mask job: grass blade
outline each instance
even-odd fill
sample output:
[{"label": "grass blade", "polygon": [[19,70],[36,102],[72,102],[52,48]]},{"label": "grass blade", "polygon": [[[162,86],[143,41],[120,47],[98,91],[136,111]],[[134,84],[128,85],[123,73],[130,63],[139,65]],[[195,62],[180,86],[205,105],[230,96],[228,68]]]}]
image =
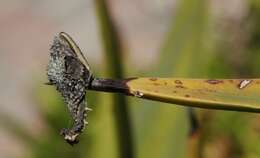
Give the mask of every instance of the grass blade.
[{"label": "grass blade", "polygon": [[[121,56],[122,50],[120,45],[120,41],[115,27],[112,21],[108,10],[107,5],[105,0],[96,0],[96,8],[98,16],[103,43],[105,55],[106,63],[107,67],[106,72],[108,72],[109,76],[115,78],[123,78],[123,65]],[[116,130],[118,138],[119,153],[120,157],[128,158],[132,158],[134,157],[131,127],[128,109],[127,108],[127,102],[124,96],[113,94],[113,103],[114,107],[113,107],[115,114],[116,126]]]},{"label": "grass blade", "polygon": [[[208,69],[207,65],[212,58],[212,54],[208,53],[206,45],[208,45],[210,40],[207,33],[208,28],[207,25],[207,1],[203,0],[200,1],[196,0],[183,0],[178,2],[172,20],[172,24],[169,28],[169,30],[166,34],[165,40],[163,43],[160,55],[160,62],[155,70],[152,70],[153,73],[145,74],[147,76],[169,77],[173,76],[184,77],[208,77],[204,74],[208,74]],[[142,135],[142,147],[140,150],[140,157],[176,157],[181,158],[187,157],[188,149],[186,149],[187,143],[186,143],[188,132],[188,120],[186,108],[181,108],[168,106],[164,106],[164,104],[156,102],[146,102],[145,124],[139,127]],[[154,149],[154,144],[161,144]],[[144,113],[140,113],[142,119]],[[143,133],[140,129],[146,129]],[[140,111],[140,106],[138,106],[138,110]],[[144,104],[143,100],[141,104]]]}]

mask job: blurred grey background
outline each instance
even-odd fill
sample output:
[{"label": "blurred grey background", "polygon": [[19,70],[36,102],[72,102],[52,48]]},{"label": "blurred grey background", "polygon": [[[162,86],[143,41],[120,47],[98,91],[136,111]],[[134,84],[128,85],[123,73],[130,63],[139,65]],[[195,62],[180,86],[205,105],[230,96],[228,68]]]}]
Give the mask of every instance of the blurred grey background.
[{"label": "blurred grey background", "polygon": [[[47,81],[46,74],[46,66],[48,61],[49,49],[55,35],[61,31],[65,31],[73,37],[87,57],[91,65],[97,69],[103,60],[101,44],[94,5],[92,0],[76,0],[72,1],[54,0],[14,0],[6,1],[2,0],[0,3],[0,109],[1,113],[6,114],[19,121],[33,137],[38,137],[47,127],[46,122],[42,120],[37,109],[37,103],[33,98],[35,85],[41,83],[40,86],[45,86],[43,83]],[[157,61],[159,51],[165,35],[174,16],[176,5],[179,0],[109,0],[109,5],[115,22],[118,27],[124,41],[123,46],[126,51],[124,55],[129,65],[136,71],[145,71]],[[209,14],[217,19],[212,28],[218,30],[222,31],[226,28],[243,33],[240,29],[239,22],[248,15],[248,1],[242,0],[208,0]],[[26,157],[29,148],[11,133],[6,130],[4,126],[0,126],[0,157]],[[240,39],[235,32],[229,41],[234,41],[234,39]],[[243,60],[243,53],[240,58],[231,59],[237,62],[236,60]],[[214,37],[218,38],[217,32]],[[227,23],[232,21],[232,24]],[[237,23],[238,25],[231,25]],[[237,41],[242,43],[244,41]]]}]

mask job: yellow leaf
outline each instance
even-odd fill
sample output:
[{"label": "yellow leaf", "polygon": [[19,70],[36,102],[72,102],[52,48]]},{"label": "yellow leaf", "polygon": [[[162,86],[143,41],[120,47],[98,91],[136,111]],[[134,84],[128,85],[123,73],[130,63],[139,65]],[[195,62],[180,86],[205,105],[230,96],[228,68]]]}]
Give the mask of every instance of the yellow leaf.
[{"label": "yellow leaf", "polygon": [[137,97],[164,102],[183,105],[193,107],[197,107],[209,109],[217,109],[238,111],[253,112],[260,112],[260,79],[220,79],[216,80],[196,79],[190,79],[158,78],[137,78],[127,82],[127,86],[128,86],[131,94]]}]

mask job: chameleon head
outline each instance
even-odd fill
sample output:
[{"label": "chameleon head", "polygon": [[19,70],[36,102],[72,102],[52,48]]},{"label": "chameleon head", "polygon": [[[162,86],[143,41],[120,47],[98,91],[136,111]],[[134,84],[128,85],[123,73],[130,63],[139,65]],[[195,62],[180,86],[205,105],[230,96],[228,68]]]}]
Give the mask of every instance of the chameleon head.
[{"label": "chameleon head", "polygon": [[79,48],[69,35],[63,32],[61,32],[54,40],[50,50],[50,57],[47,72],[49,82],[48,84],[55,86],[57,90],[61,93],[68,108],[74,123],[72,127],[68,129],[62,129],[61,134],[67,142],[73,145],[78,142],[77,138],[84,128],[86,123],[86,117],[88,109],[85,100],[86,88],[87,90],[93,77],[86,59],[85,58]]}]

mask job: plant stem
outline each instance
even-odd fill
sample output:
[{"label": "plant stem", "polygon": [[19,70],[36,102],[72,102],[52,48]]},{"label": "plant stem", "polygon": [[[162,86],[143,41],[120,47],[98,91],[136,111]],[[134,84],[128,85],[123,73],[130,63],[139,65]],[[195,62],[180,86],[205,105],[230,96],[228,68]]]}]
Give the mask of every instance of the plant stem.
[{"label": "plant stem", "polygon": [[[99,21],[105,55],[106,62],[107,72],[109,72],[109,76],[115,78],[122,78],[124,74],[123,73],[123,65],[121,56],[122,51],[118,34],[114,25],[111,19],[107,5],[106,0],[97,0],[95,1],[97,13]],[[129,113],[127,107],[127,102],[125,97],[117,94],[113,94],[113,102],[114,107],[113,107],[115,114],[116,128],[118,139],[118,145],[120,152],[119,154],[121,158],[133,158],[134,156],[133,146],[132,131]]]}]

